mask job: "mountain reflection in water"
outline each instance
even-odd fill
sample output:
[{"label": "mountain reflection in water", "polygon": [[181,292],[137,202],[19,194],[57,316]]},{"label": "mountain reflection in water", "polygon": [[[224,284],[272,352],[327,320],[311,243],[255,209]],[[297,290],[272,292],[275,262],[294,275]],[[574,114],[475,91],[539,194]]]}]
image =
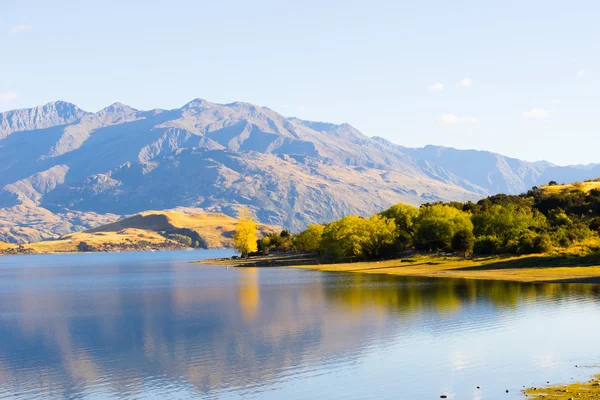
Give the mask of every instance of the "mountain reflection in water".
[{"label": "mountain reflection in water", "polygon": [[[418,397],[439,395],[443,391],[473,398],[472,388],[477,384],[485,388],[513,384],[516,397],[519,387],[535,379],[571,377],[573,372],[565,368],[575,359],[591,362],[597,354],[588,354],[600,322],[599,285],[509,283],[489,281],[443,280],[281,269],[226,268],[187,264],[188,260],[223,254],[218,252],[176,252],[155,254],[13,257],[0,258],[0,397],[21,398],[151,397],[200,398],[272,397],[303,398],[312,393],[324,398],[355,397],[398,398],[399,391]],[[477,398],[495,398],[491,392],[480,391]]]}]

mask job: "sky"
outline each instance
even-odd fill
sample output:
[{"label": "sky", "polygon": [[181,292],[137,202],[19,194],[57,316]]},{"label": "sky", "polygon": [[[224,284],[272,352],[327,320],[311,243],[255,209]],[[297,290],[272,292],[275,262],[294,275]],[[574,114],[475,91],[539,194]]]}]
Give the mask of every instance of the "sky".
[{"label": "sky", "polygon": [[0,0],[0,111],[34,106],[58,100],[71,102],[91,112],[118,101],[139,109],[177,108],[197,97],[220,103],[244,101],[268,107],[288,116],[338,123],[347,122],[369,136],[380,136],[403,146],[418,147],[430,144],[466,149],[487,150],[531,161],[546,160],[562,165],[600,162],[600,103],[597,98],[600,91],[600,2],[539,0],[469,1],[428,0],[423,1],[247,0],[92,1]]}]

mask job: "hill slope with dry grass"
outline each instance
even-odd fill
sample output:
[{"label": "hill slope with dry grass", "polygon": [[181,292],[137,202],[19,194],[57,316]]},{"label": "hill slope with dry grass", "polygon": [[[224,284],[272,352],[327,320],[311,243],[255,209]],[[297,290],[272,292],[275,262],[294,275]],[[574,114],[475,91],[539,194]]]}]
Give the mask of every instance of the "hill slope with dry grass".
[{"label": "hill slope with dry grass", "polygon": [[[219,248],[232,246],[232,238],[237,220],[224,214],[212,213],[205,213],[197,209],[182,209],[163,211],[150,211],[142,213],[86,231],[66,235],[54,240],[50,240],[21,245],[0,243],[0,253],[10,254],[27,253],[52,253],[86,251],[140,251],[170,249],[179,249],[191,247],[204,248]],[[278,231],[275,227],[264,225],[259,225],[259,236]]]},{"label": "hill slope with dry grass", "polygon": [[596,180],[580,182],[565,184],[561,184],[543,185],[539,188],[548,194],[567,193],[574,191],[580,191],[584,193],[588,193],[592,190],[596,189],[596,190],[600,189],[600,181]]}]

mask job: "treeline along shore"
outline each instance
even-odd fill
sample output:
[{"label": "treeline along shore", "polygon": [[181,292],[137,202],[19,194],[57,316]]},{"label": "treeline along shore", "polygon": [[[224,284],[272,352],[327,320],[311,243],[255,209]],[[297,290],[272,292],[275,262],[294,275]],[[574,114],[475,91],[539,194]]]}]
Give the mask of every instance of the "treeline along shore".
[{"label": "treeline along shore", "polygon": [[238,248],[243,256],[235,259],[203,261],[207,263],[246,266],[278,266],[312,268],[324,270],[423,276],[528,281],[600,283],[600,180],[561,185],[553,182],[520,195],[495,195],[476,202],[456,202],[425,204],[418,208],[404,204],[398,204],[370,217],[351,215],[325,225],[314,224],[294,235],[284,230],[280,234],[272,233],[257,240],[248,233],[248,225],[237,238],[245,245]]},{"label": "treeline along shore", "polygon": [[[540,188],[536,187],[520,196],[496,195],[475,202],[457,202],[426,204],[418,208],[403,204],[398,204],[370,217],[351,215],[325,225],[312,224],[305,230],[294,235],[285,230],[278,234],[272,233],[257,240],[252,228],[254,224],[246,209],[240,223],[241,227],[234,236],[234,243],[241,255],[225,259],[204,260],[200,263],[244,267],[281,267],[313,269],[331,271],[429,277],[556,283],[600,284],[600,180],[559,186],[555,181]],[[600,375],[587,382],[528,388],[521,391],[526,398],[567,400],[600,398]]]}]

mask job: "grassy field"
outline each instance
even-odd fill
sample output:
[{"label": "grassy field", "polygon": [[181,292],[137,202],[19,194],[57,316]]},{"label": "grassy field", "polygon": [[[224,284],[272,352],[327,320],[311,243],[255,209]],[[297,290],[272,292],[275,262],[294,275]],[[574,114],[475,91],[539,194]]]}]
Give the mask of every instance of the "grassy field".
[{"label": "grassy field", "polygon": [[586,256],[530,255],[529,256],[495,257],[468,259],[452,256],[435,256],[421,255],[408,258],[379,261],[339,263],[333,264],[324,263],[318,257],[310,256],[294,255],[261,257],[256,258],[232,260],[207,260],[202,263],[244,266],[280,266],[288,268],[301,268],[325,271],[399,275],[400,276],[410,276],[498,280],[528,282],[545,282],[600,283],[600,255],[594,254]]},{"label": "grassy field", "polygon": [[9,244],[2,242],[0,242],[0,251],[1,251],[14,247],[14,245]]},{"label": "grassy field", "polygon": [[549,400],[567,400],[571,399],[582,400],[600,399],[600,374],[588,382],[582,383],[577,383],[561,386],[554,386],[543,388],[531,388],[524,391],[524,393],[528,398],[536,400],[546,399]]},{"label": "grassy field", "polygon": [[555,185],[545,185],[541,186],[541,189],[548,193],[555,193],[568,192],[574,190],[580,190],[587,193],[593,189],[600,189],[600,182],[596,181],[590,181],[588,182],[582,182],[565,184]]}]

